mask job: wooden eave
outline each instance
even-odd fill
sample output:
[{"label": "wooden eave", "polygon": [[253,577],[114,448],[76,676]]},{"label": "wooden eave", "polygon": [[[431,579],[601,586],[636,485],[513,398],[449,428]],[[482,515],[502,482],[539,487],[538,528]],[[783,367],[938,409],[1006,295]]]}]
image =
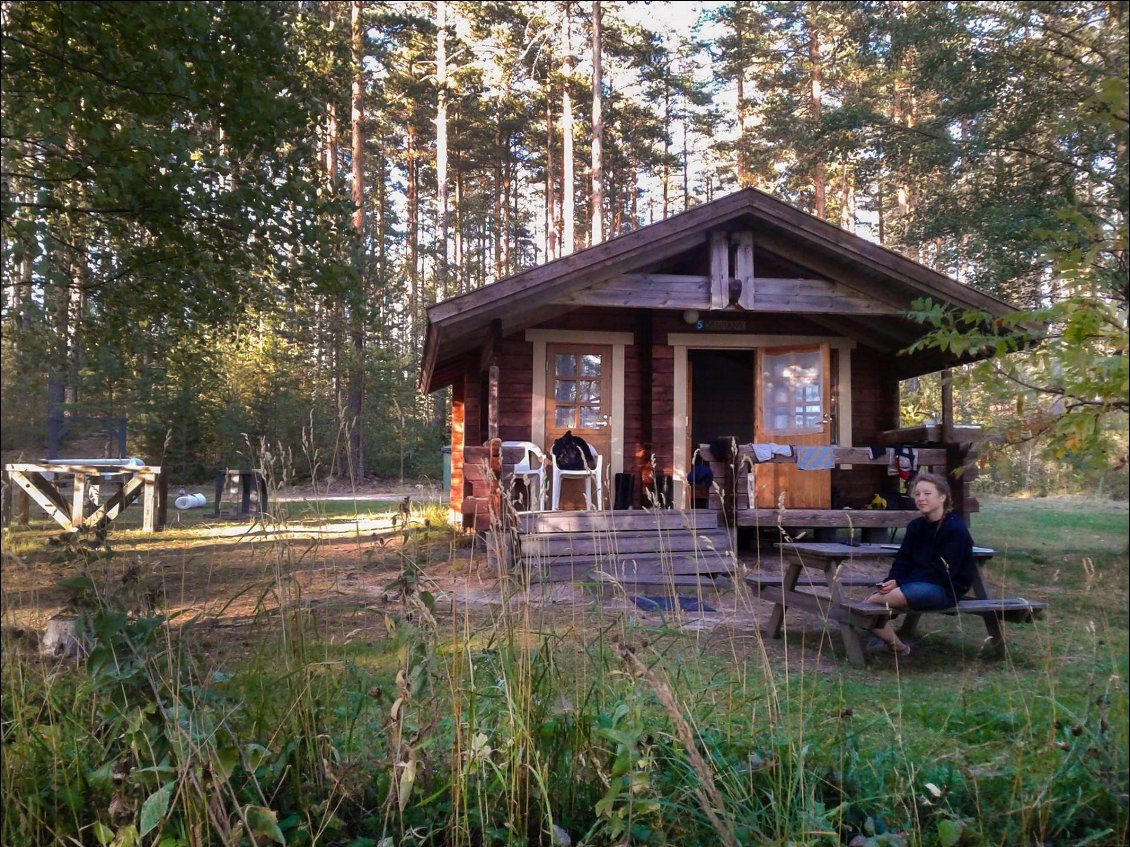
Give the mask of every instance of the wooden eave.
[{"label": "wooden eave", "polygon": [[[859,307],[844,315],[831,308],[823,317],[832,318],[844,334],[893,355],[921,336],[922,328],[903,316],[913,300],[922,297],[999,316],[1015,310],[1010,304],[963,284],[754,189],[745,189],[586,249],[536,267],[429,307],[419,386],[426,394],[452,382],[452,363],[481,346],[485,329],[497,318],[504,336],[603,297],[606,305],[618,305],[607,291],[627,274],[640,273],[686,251],[709,244],[712,232],[752,231],[755,245],[811,272],[812,279],[830,281],[855,302],[874,301],[875,309]],[[961,363],[958,358],[936,351],[898,357],[897,371],[905,377]],[[689,309],[679,297],[653,308]],[[625,298],[624,307],[636,306]]]}]

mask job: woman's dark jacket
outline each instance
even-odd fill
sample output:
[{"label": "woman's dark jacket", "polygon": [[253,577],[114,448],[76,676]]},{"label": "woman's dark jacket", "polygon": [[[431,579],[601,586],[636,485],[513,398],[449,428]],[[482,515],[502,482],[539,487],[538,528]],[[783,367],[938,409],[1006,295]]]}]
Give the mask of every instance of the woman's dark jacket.
[{"label": "woman's dark jacket", "polygon": [[887,578],[892,579],[899,585],[910,582],[928,582],[942,586],[954,602],[969,592],[975,571],[972,537],[961,518],[952,512],[944,515],[939,522],[931,523],[925,516],[914,519],[907,527],[903,541],[896,555]]}]

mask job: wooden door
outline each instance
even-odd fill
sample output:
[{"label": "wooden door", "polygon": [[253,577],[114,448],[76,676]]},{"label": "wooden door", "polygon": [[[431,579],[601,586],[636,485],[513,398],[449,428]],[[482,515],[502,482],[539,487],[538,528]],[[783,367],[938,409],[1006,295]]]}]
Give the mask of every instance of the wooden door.
[{"label": "wooden door", "polygon": [[[756,379],[755,442],[773,442],[794,445],[827,445],[832,443],[831,434],[832,422],[830,398],[830,347],[826,344],[798,347],[762,348],[757,350]],[[782,502],[787,509],[826,509],[831,507],[831,470],[798,470],[794,463],[762,463],[756,466],[756,507],[775,508]]]},{"label": "wooden door", "polygon": [[[547,393],[545,429],[547,453],[555,440],[569,430],[586,441],[603,456],[605,477],[611,468],[612,400],[612,347],[608,345],[548,344],[547,349]],[[572,492],[563,489],[563,501],[573,501]]]}]

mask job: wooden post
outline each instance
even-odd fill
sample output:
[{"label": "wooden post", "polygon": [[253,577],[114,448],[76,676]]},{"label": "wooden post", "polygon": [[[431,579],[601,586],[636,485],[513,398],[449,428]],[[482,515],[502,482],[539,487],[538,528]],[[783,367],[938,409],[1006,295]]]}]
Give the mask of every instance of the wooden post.
[{"label": "wooden post", "polygon": [[941,390],[942,440],[947,445],[951,444],[954,440],[953,391],[952,381],[953,377],[952,370],[947,368],[941,372],[942,379]]},{"label": "wooden post", "polygon": [[162,470],[158,474],[158,485],[157,492],[158,500],[156,522],[156,529],[163,530],[167,524],[168,486],[168,474]]},{"label": "wooden post", "polygon": [[498,439],[499,413],[499,365],[496,357],[492,362],[489,368],[488,375],[488,440]]},{"label": "wooden post", "polygon": [[150,533],[155,531],[156,523],[156,505],[157,496],[156,475],[152,473],[147,473],[143,475],[144,482],[143,505],[143,531]]},{"label": "wooden post", "polygon": [[81,527],[84,519],[87,493],[87,477],[85,472],[75,471],[74,473],[70,521],[71,525],[68,529],[77,529]]},{"label": "wooden post", "polygon": [[13,512],[13,497],[16,491],[16,487],[11,479],[8,471],[5,468],[2,472],[2,507],[2,516],[0,516],[0,522],[4,526],[9,526]]},{"label": "wooden post", "polygon": [[491,515],[496,517],[501,522],[504,518],[501,506],[502,447],[500,439],[495,436],[490,438],[488,450],[488,461],[490,472],[490,507]]},{"label": "wooden post", "polygon": [[450,485],[448,493],[450,506],[449,519],[453,524],[461,520],[464,489],[465,408],[466,382],[465,376],[455,380],[452,386],[451,445],[451,464]]},{"label": "wooden post", "polygon": [[968,524],[969,518],[966,501],[967,488],[964,472],[964,466],[966,458],[966,449],[955,441],[955,432],[953,414],[953,402],[952,371],[948,368],[941,371],[941,404],[942,432],[941,439],[946,451],[946,475],[949,482],[953,500],[951,507]]},{"label": "wooden post", "polygon": [[729,244],[727,234],[721,231],[712,231],[711,236],[711,267],[710,306],[711,310],[722,310],[729,304]]},{"label": "wooden post", "polygon": [[753,233],[749,231],[743,231],[736,234],[737,246],[735,257],[735,275],[741,286],[741,291],[738,302],[742,309],[752,310],[755,306],[755,294],[754,277],[755,273]]}]

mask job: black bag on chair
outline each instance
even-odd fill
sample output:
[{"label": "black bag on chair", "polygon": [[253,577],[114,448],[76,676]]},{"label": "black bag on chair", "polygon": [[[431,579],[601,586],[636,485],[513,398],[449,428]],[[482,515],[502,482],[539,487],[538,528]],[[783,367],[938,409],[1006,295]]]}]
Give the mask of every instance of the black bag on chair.
[{"label": "black bag on chair", "polygon": [[584,470],[593,467],[594,461],[590,447],[584,439],[573,435],[571,431],[567,431],[555,441],[550,449],[557,467],[563,470]]}]

